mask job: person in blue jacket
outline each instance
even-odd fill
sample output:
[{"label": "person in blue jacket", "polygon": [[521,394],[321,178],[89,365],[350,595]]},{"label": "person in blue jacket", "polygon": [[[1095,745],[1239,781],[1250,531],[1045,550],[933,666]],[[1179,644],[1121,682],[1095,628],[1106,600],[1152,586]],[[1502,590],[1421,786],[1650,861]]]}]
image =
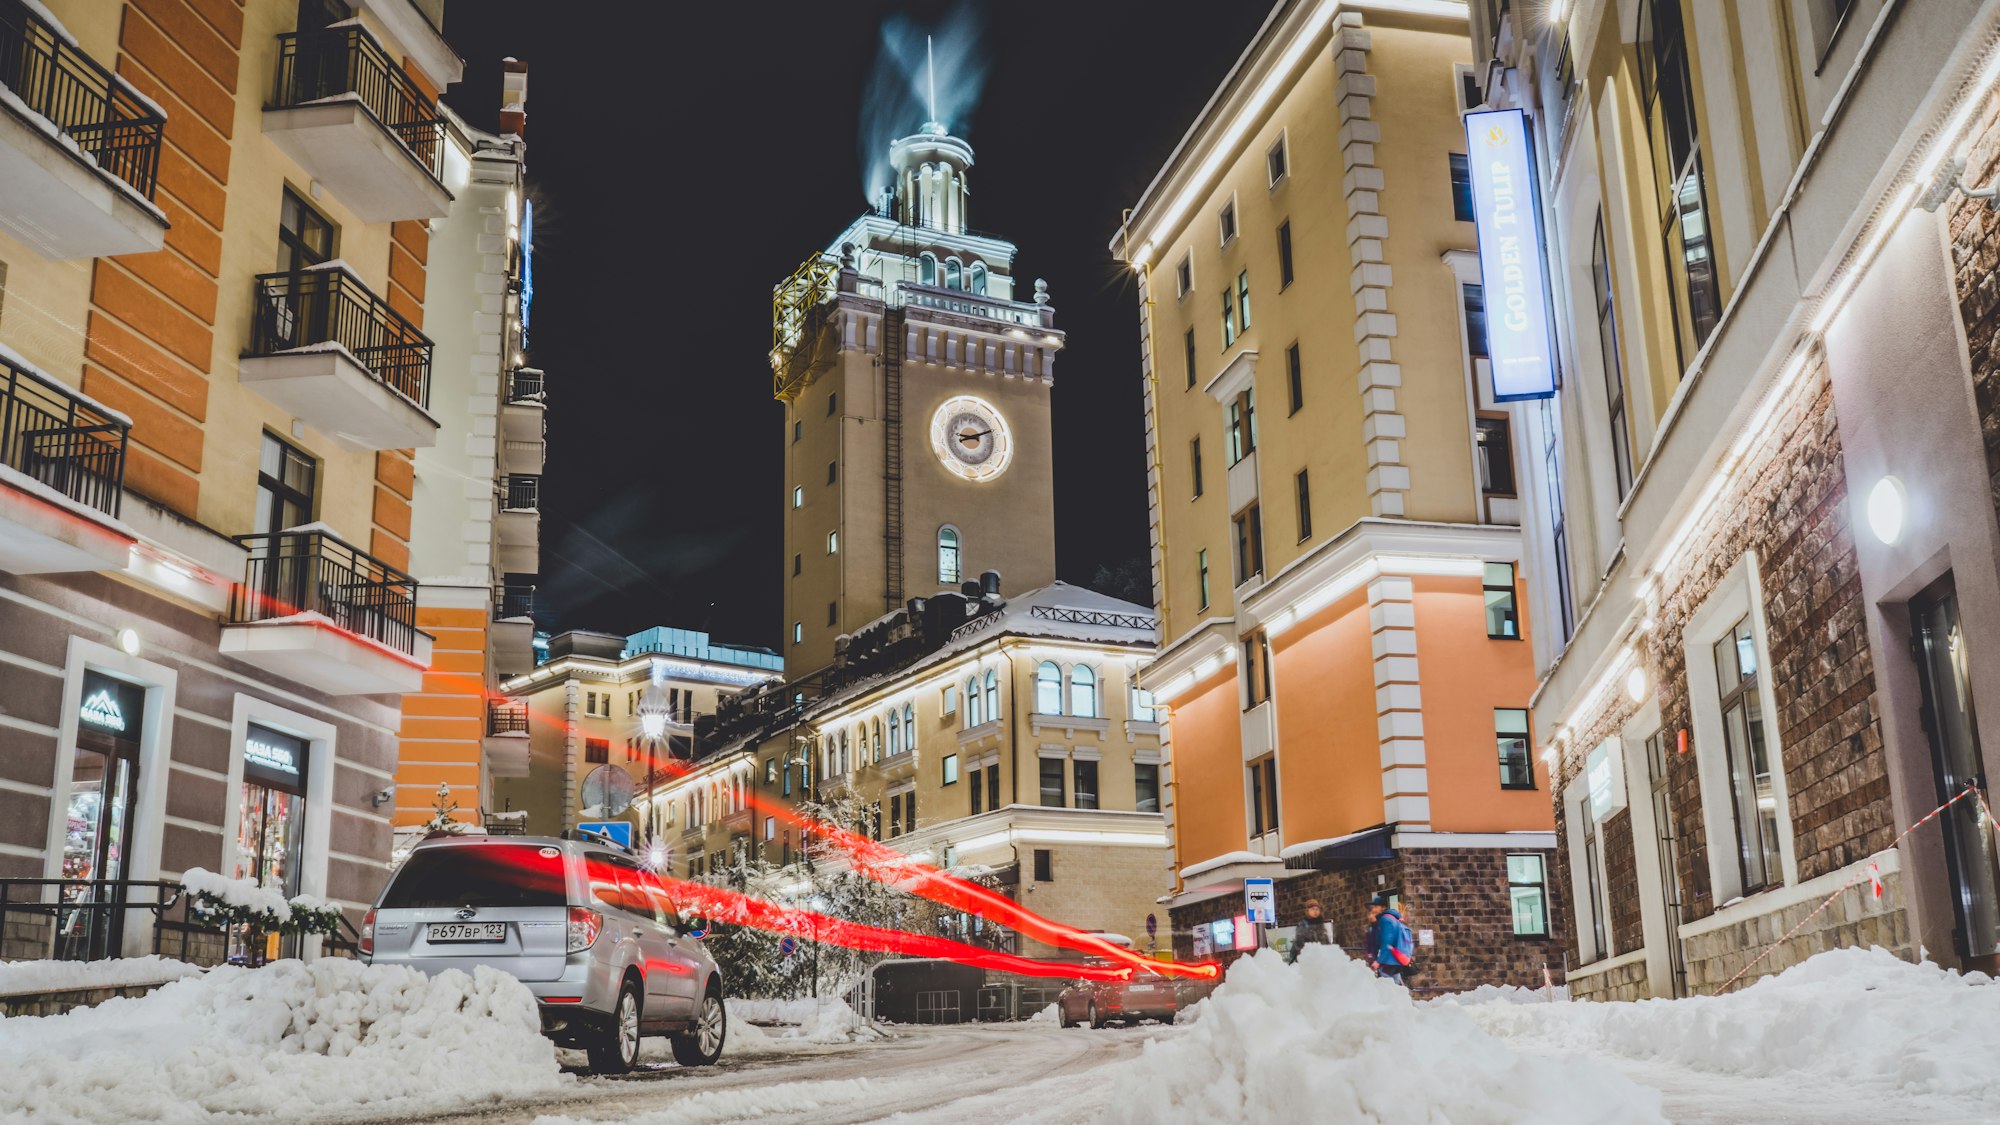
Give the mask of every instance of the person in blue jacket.
[{"label": "person in blue jacket", "polygon": [[1411,933],[1386,893],[1378,893],[1371,898],[1368,908],[1370,917],[1365,944],[1369,966],[1379,977],[1406,985],[1404,975],[1412,963],[1414,944]]}]

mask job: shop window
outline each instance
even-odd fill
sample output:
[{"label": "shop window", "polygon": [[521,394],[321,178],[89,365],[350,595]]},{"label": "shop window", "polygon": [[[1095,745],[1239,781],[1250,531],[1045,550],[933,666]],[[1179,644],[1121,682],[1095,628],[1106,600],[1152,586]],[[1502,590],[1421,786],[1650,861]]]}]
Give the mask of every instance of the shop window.
[{"label": "shop window", "polygon": [[1740,890],[1745,896],[1782,880],[1777,805],[1770,757],[1763,721],[1758,657],[1750,617],[1746,615],[1712,646],[1721,710],[1731,806],[1729,821],[1734,833],[1741,879]]},{"label": "shop window", "polygon": [[[144,730],[145,689],[93,671],[84,671],[61,865],[62,879],[117,881],[127,877],[125,842],[134,834],[139,763]],[[117,955],[122,936],[123,911],[83,911],[65,919],[55,942],[58,958],[85,960]],[[65,903],[89,899],[88,887],[64,887],[61,894]]]},{"label": "shop window", "polygon": [[1064,807],[1066,803],[1065,782],[1065,760],[1059,757],[1040,758],[1039,792],[1041,805],[1047,807]]},{"label": "shop window", "polygon": [[1135,766],[1135,810],[1139,812],[1156,813],[1160,811],[1159,790],[1159,765],[1152,763],[1140,763]]},{"label": "shop window", "polygon": [[1516,594],[1515,569],[1512,563],[1485,563],[1483,569],[1482,587],[1488,635],[1492,639],[1520,639]]},{"label": "shop window", "polygon": [[1528,712],[1523,709],[1495,709],[1494,716],[1501,783],[1504,789],[1532,789],[1535,782],[1531,756]]},{"label": "shop window", "polygon": [[1507,856],[1508,884],[1514,933],[1518,936],[1544,937],[1549,935],[1545,860],[1541,854],[1521,854]]}]

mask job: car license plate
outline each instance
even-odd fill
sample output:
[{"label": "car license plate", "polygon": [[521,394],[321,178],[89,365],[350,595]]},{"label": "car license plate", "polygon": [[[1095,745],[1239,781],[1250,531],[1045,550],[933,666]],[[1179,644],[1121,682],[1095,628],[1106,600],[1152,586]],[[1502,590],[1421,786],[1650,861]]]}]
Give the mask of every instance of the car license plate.
[{"label": "car license plate", "polygon": [[499,942],[504,940],[506,935],[506,924],[502,922],[476,923],[455,923],[431,923],[428,928],[428,940],[432,943],[471,942]]}]

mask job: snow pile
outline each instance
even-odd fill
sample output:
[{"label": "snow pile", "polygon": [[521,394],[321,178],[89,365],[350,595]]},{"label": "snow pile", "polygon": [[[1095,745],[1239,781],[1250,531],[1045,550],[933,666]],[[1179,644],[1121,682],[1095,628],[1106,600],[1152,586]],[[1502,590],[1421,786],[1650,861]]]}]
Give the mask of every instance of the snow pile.
[{"label": "snow pile", "polygon": [[1036,1023],[1060,1023],[1060,1004],[1052,1002],[1036,1012],[1031,1016],[1029,1022]]},{"label": "snow pile", "polygon": [[4,996],[165,983],[202,972],[198,966],[156,955],[91,962],[44,960],[0,962],[0,996]]},{"label": "snow pile", "polygon": [[844,1043],[884,1038],[883,1033],[872,1026],[853,1008],[840,999],[828,997],[819,999],[806,998],[787,1000],[748,1000],[731,998],[726,1001],[732,1036],[739,1028],[753,1024],[790,1025],[781,1033],[766,1035],[765,1039],[775,1042],[786,1040],[820,1043]]},{"label": "snow pile", "polygon": [[1496,1003],[1505,1004],[1534,1004],[1561,1003],[1569,999],[1567,986],[1556,986],[1547,990],[1508,985],[1485,984],[1464,992],[1442,994],[1421,1002],[1429,1005],[1472,1006]]},{"label": "snow pile", "polygon": [[0,1121],[24,1117],[42,1123],[121,1121],[200,1122],[238,1113],[262,1120],[301,1120],[334,1105],[381,1117],[550,1092],[570,1080],[559,1074],[553,1046],[541,1036],[534,998],[516,979],[482,966],[471,976],[452,970],[431,979],[413,970],[326,958],[311,964],[288,959],[255,970],[226,966],[167,985],[143,998],[117,999],[59,1016],[0,1019]]},{"label": "snow pile", "polygon": [[2000,1074],[1991,1065],[1995,1045],[2000,1043],[2000,984],[1982,974],[1957,975],[1932,964],[1910,964],[1879,948],[1833,950],[1721,997],[1550,1005],[1490,1004],[1466,1010],[1485,1029],[1539,1049],[1663,1062],[1702,1072],[1751,1078],[1785,1077],[1798,1086],[1836,1085],[1862,1096],[1891,1092],[1900,1096],[1935,1095],[1989,1106],[1988,1119],[2000,1119]]},{"label": "snow pile", "polygon": [[274,890],[260,886],[253,880],[228,878],[196,866],[185,871],[180,880],[190,894],[210,896],[222,903],[258,914],[268,915],[280,921],[289,922],[291,918],[291,906],[283,895]]},{"label": "snow pile", "polygon": [[1661,1097],[1597,1062],[1525,1056],[1483,1031],[1460,1007],[1416,1005],[1401,986],[1374,978],[1362,965],[1334,950],[1312,947],[1292,966],[1268,950],[1237,961],[1184,1034],[1148,1043],[1141,1057],[1105,1073],[1110,1080],[1107,1120],[1132,1123],[1237,1119],[1246,1105],[1258,1105],[1261,1117],[1322,1121],[1470,1125],[1576,1125],[1664,1123]]}]

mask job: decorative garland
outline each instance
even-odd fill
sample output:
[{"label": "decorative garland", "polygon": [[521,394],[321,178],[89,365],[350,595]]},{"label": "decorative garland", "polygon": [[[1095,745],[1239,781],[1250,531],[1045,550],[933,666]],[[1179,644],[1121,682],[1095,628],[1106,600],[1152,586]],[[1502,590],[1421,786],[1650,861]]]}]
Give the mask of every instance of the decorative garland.
[{"label": "decorative garland", "polygon": [[284,917],[268,907],[254,908],[229,902],[220,896],[207,891],[192,891],[188,907],[190,918],[200,924],[216,928],[246,926],[256,932],[308,936],[312,935],[335,936],[343,920],[339,909],[302,895],[289,901],[289,917]]}]

